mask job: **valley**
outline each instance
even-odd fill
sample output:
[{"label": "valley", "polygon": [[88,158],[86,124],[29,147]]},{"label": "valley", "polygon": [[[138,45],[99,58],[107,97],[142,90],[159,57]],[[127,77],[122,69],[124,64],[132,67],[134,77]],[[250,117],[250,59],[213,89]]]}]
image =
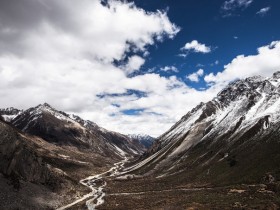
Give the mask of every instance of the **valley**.
[{"label": "valley", "polygon": [[[231,83],[209,102],[200,104],[189,112],[167,131],[154,140],[148,136],[128,136],[107,130],[90,121],[86,121],[75,115],[71,115],[57,110],[46,103],[23,111],[11,108],[0,110],[3,117],[0,122],[1,146],[1,169],[0,184],[5,190],[0,193],[0,199],[6,201],[0,204],[3,209],[55,209],[59,210],[70,209],[120,209],[219,209],[278,209],[280,205],[280,113],[280,72],[275,72],[271,78],[253,77]],[[35,194],[29,195],[30,190]],[[18,198],[21,202],[15,203]]]},{"label": "valley", "polygon": [[192,0],[187,1],[157,0],[0,0],[0,210],[280,210],[280,0]]}]

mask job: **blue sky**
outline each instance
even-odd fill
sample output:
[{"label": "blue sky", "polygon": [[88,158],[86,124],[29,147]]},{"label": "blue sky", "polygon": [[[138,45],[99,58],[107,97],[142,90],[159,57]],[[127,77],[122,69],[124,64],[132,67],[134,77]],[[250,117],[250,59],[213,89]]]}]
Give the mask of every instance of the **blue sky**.
[{"label": "blue sky", "polygon": [[[198,83],[187,80],[185,76],[202,68],[206,74],[223,70],[224,65],[230,63],[232,59],[241,54],[248,55],[256,53],[256,49],[259,47],[280,39],[280,29],[279,25],[280,15],[280,2],[276,0],[256,0],[246,7],[239,7],[229,11],[224,11],[222,7],[226,1],[222,0],[209,1],[201,0],[175,1],[173,0],[138,0],[134,1],[136,5],[148,11],[167,10],[169,19],[181,28],[180,32],[172,40],[168,40],[151,47],[149,51],[150,55],[142,69],[144,71],[155,67],[158,71],[161,67],[168,66],[175,66],[179,72],[175,74],[187,83],[187,84],[196,88],[205,87],[205,83],[202,79]],[[183,58],[178,56],[181,47],[193,40],[197,40],[201,43],[211,46],[212,52],[207,54],[197,53],[189,53],[187,57]],[[260,9],[270,7],[269,11],[263,15],[257,14]],[[232,15],[224,17],[227,13],[232,13]],[[159,72],[162,74],[171,74],[169,73]],[[218,60],[218,64],[214,63]]]},{"label": "blue sky", "polygon": [[267,77],[280,68],[280,4],[278,0],[190,0],[186,1],[172,0],[140,0],[132,1],[110,0],[20,0],[0,1],[0,107],[14,107],[25,109],[47,102],[57,109],[76,114],[86,119],[91,120],[105,128],[126,134],[149,134],[155,137],[163,133],[184,115],[201,102],[208,102],[231,81],[257,75]]}]

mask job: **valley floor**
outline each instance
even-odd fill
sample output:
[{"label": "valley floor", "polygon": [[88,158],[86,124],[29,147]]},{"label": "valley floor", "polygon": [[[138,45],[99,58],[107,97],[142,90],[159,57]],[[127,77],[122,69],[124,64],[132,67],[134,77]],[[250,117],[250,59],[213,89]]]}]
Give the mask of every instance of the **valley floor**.
[{"label": "valley floor", "polygon": [[280,208],[280,192],[273,189],[269,189],[270,187],[262,184],[254,185],[237,185],[222,187],[175,187],[168,189],[160,190],[160,183],[154,180],[144,179],[135,179],[137,180],[115,181],[108,182],[107,195],[105,198],[105,204],[99,207],[98,209],[103,210],[113,209],[118,210],[128,209],[141,210],[148,209],[159,210],[204,209],[268,209],[275,210]]},{"label": "valley floor", "polygon": [[[150,177],[121,180],[106,173],[102,180],[107,183],[102,191],[107,195],[104,198],[104,203],[95,209],[104,210],[170,210],[193,209],[266,209],[275,210],[280,208],[280,198],[279,183],[268,185],[263,184],[249,185],[214,186],[209,184],[200,185],[189,184],[173,185],[170,181],[163,177],[158,179]],[[54,209],[68,204],[82,197],[91,191],[80,184],[73,186],[66,186],[59,192],[52,192],[46,187],[37,185],[30,183],[25,183],[21,181],[19,189],[16,189],[11,181],[0,175],[0,198],[1,206],[6,209],[15,209],[19,210],[30,209]],[[85,200],[66,209],[70,210],[83,210],[87,209],[86,200]],[[111,174],[117,174],[119,165],[115,164],[115,168],[111,168]],[[33,203],[24,202],[31,199]]]}]

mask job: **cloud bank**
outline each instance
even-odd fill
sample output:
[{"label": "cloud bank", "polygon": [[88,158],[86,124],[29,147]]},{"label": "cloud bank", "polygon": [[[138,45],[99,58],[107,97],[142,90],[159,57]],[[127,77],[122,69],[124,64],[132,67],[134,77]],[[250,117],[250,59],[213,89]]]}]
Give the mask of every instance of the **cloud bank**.
[{"label": "cloud bank", "polygon": [[241,79],[252,76],[256,75],[260,75],[266,77],[270,76],[276,71],[280,71],[280,41],[275,41],[270,44],[265,46],[259,47],[256,55],[250,55],[246,56],[244,55],[240,55],[235,58],[228,64],[224,66],[224,70],[215,74],[212,73],[205,76],[205,81],[209,83],[219,84],[221,85],[237,79]]},{"label": "cloud bank", "polygon": [[177,84],[182,83],[175,78],[164,78],[158,75],[152,74],[131,77],[127,75],[139,70],[145,61],[143,56],[147,55],[147,47],[168,38],[172,38],[179,32],[179,28],[170,21],[165,11],[149,12],[137,7],[132,3],[117,1],[109,1],[105,6],[100,0],[89,0],[75,1],[63,0],[59,1],[53,0],[20,0],[0,1],[0,87],[1,107],[15,106],[21,108],[27,108],[44,102],[48,102],[59,109],[79,114],[86,118],[94,121],[110,129],[124,132],[130,130],[132,125],[122,129],[122,121],[114,124],[123,108],[112,105],[114,97],[109,100],[100,100],[99,95],[106,94],[121,94],[120,103],[127,103],[138,98],[127,94],[128,90],[143,91],[152,94],[156,94],[160,91],[167,91]]}]

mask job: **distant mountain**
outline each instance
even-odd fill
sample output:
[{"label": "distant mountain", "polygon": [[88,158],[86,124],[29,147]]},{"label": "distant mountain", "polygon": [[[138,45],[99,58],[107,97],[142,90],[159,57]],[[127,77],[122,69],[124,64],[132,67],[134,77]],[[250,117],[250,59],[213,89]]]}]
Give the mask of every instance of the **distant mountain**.
[{"label": "distant mountain", "polygon": [[145,146],[145,148],[149,149],[152,145],[155,139],[155,138],[152,137],[148,135],[142,134],[130,134],[132,135],[127,135],[132,139],[133,139],[137,141],[141,144]]},{"label": "distant mountain", "polygon": [[170,180],[167,182],[175,186],[190,183],[215,183],[219,185],[237,183],[259,183],[267,173],[274,177],[280,177],[280,158],[279,154],[280,148],[280,72],[275,72],[271,78],[263,78],[259,76],[235,81],[222,90],[214,99],[206,103],[202,103],[189,112],[184,116],[171,128],[157,139],[148,153],[148,158],[133,166],[127,169],[127,172],[132,173],[146,175],[151,175]]},{"label": "distant mountain", "polygon": [[70,145],[85,148],[89,148],[93,151],[103,155],[110,156],[122,157],[126,155],[135,155],[139,154],[144,150],[143,146],[124,135],[115,132],[109,131],[88,120],[84,120],[78,116],[59,111],[50,106],[50,105],[46,103],[29,109],[20,113],[10,121],[12,125],[26,133],[38,136],[51,143],[54,143],[58,145]]},{"label": "distant mountain", "polygon": [[0,109],[0,114],[4,119],[6,122],[10,122],[12,120],[16,117],[23,112],[23,110],[15,109],[17,108],[9,107],[11,108]]}]

